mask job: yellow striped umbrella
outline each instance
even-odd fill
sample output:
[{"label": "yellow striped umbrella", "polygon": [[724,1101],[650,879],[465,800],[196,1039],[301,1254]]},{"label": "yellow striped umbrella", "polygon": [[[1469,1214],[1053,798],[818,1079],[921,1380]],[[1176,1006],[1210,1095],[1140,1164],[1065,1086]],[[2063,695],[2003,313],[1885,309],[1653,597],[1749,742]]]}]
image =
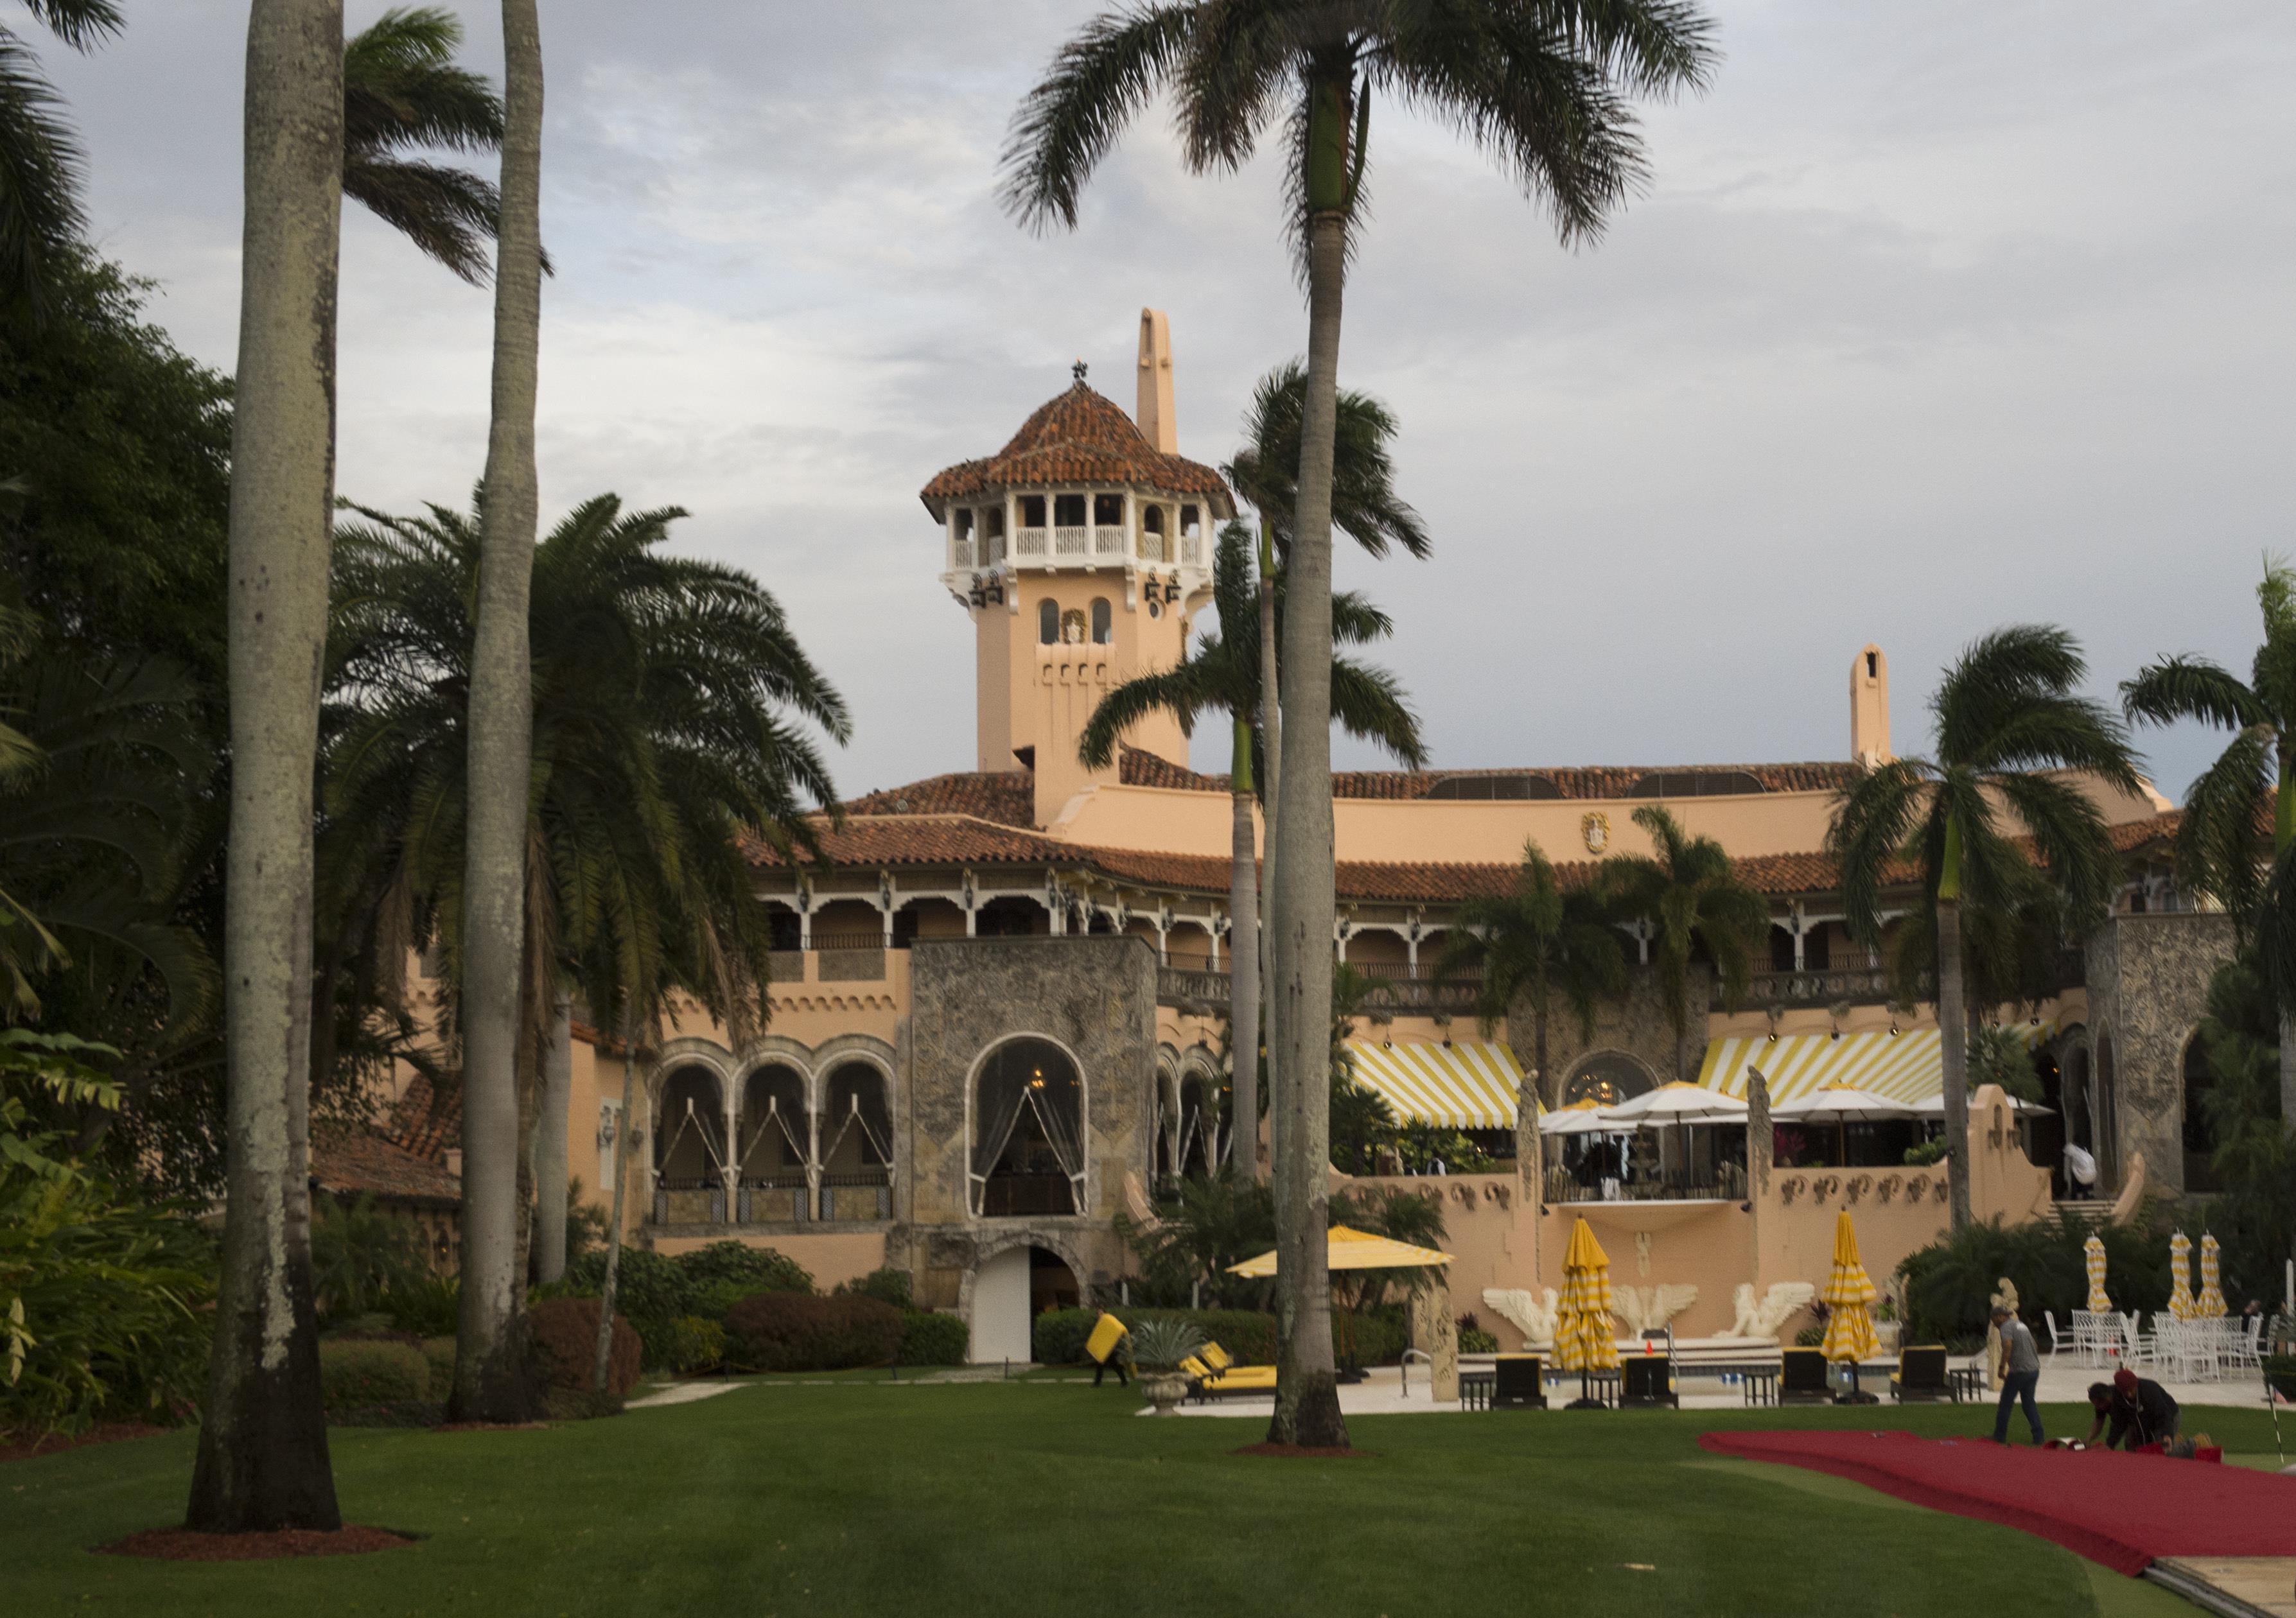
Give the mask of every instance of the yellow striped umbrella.
[{"label": "yellow striped umbrella", "polygon": [[1832,1307],[1822,1350],[1828,1361],[1855,1361],[1877,1355],[1881,1348],[1872,1323],[1871,1307],[1879,1295],[1862,1263],[1851,1215],[1846,1209],[1838,1214],[1832,1271],[1819,1295]]},{"label": "yellow striped umbrella", "polygon": [[2170,1242],[2171,1258],[2172,1292],[2169,1303],[2169,1312],[2179,1320],[2194,1318],[2197,1309],[2191,1285],[2190,1262],[2191,1242],[2182,1230],[2175,1232]]},{"label": "yellow striped umbrella", "polygon": [[1564,1285],[1557,1312],[1554,1341],[1557,1367],[1567,1371],[1616,1368],[1619,1361],[1611,1319],[1611,1301],[1607,1257],[1583,1215],[1576,1220],[1564,1258]]},{"label": "yellow striped umbrella", "polygon": [[2085,1261],[2089,1287],[2086,1305],[2087,1312],[2094,1313],[2112,1312],[2112,1305],[2104,1286],[2107,1271],[2107,1254],[2100,1236],[2092,1232],[2084,1243]]},{"label": "yellow striped umbrella", "polygon": [[2194,1312],[2201,1318],[2222,1318],[2229,1312],[2220,1286],[2219,1245],[2212,1234],[2204,1233],[2202,1242],[2201,1271],[2202,1285]]}]

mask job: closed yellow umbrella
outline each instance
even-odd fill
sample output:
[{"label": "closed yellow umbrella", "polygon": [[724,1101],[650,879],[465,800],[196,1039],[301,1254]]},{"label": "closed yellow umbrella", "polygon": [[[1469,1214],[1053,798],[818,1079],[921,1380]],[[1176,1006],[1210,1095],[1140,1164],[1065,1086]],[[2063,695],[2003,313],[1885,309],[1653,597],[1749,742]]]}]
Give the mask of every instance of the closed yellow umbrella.
[{"label": "closed yellow umbrella", "polygon": [[2092,1232],[2085,1241],[2084,1247],[2088,1288],[2086,1309],[2090,1313],[2107,1313],[2112,1312],[2112,1305],[2104,1286],[2107,1271],[2107,1254],[2100,1236]]},{"label": "closed yellow umbrella", "polygon": [[1851,1402],[1870,1402],[1872,1398],[1855,1390],[1857,1362],[1880,1353],[1880,1345],[1872,1321],[1872,1305],[1879,1295],[1862,1263],[1851,1215],[1845,1209],[1838,1214],[1832,1271],[1819,1295],[1832,1307],[1821,1349],[1827,1361],[1851,1365],[1853,1391],[1842,1398]]},{"label": "closed yellow umbrella", "polygon": [[2197,1309],[2191,1284],[2190,1263],[2191,1241],[2182,1231],[2175,1232],[2170,1242],[2171,1256],[2172,1293],[2169,1303],[2169,1309],[2173,1317],[2180,1320],[2194,1318]]},{"label": "closed yellow umbrella", "polygon": [[1587,1375],[1595,1369],[1617,1368],[1619,1360],[1611,1321],[1611,1299],[1606,1255],[1583,1215],[1576,1219],[1564,1259],[1564,1285],[1557,1311],[1554,1341],[1558,1368],[1582,1373],[1582,1397],[1575,1408],[1600,1406],[1587,1392]]},{"label": "closed yellow umbrella", "polygon": [[2202,1242],[2201,1274],[2202,1285],[2195,1307],[2195,1314],[2202,1318],[2223,1318],[2228,1312],[2220,1285],[2219,1245],[2212,1234],[2204,1234]]}]

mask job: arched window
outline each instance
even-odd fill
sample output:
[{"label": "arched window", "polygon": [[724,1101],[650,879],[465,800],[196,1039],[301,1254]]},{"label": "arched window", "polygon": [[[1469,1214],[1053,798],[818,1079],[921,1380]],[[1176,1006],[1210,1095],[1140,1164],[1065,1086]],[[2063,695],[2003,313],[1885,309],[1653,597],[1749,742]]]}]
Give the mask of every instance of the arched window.
[{"label": "arched window", "polygon": [[871,1062],[847,1061],[832,1070],[825,1082],[818,1132],[821,1170],[821,1218],[855,1222],[891,1217],[892,1123],[884,1074]]},{"label": "arched window", "polygon": [[1091,604],[1091,636],[1093,643],[1102,645],[1109,644],[1112,637],[1112,617],[1111,602],[1105,598],[1095,598]]},{"label": "arched window", "polygon": [[1049,645],[1057,643],[1060,638],[1060,610],[1056,602],[1050,599],[1041,601],[1038,610],[1039,625],[1039,640],[1041,644]]},{"label": "arched window", "polygon": [[811,1207],[810,1157],[812,1148],[812,1125],[808,1105],[806,1079],[797,1069],[783,1063],[771,1063],[752,1071],[742,1086],[739,1124],[739,1181],[742,1222],[807,1220]]},{"label": "arched window", "polygon": [[1177,1173],[1187,1178],[1208,1179],[1218,1170],[1226,1144],[1226,1128],[1221,1089],[1213,1076],[1200,1068],[1191,1068],[1181,1077],[1180,1147]]},{"label": "arched window", "polygon": [[1653,1089],[1656,1082],[1652,1071],[1636,1058],[1620,1051],[1601,1051],[1587,1056],[1574,1067],[1564,1086],[1561,1103],[1567,1107],[1589,1099],[1605,1106],[1615,1105]]},{"label": "arched window", "polygon": [[1083,1082],[1066,1053],[1048,1041],[1023,1037],[997,1047],[983,1063],[975,1083],[970,1178],[974,1212],[988,1216],[1075,1214],[1082,1205],[1085,1172]]},{"label": "arched window", "polygon": [[2212,1156],[2217,1143],[2208,1103],[2216,1079],[2202,1035],[2196,1031],[2185,1044],[2183,1059],[2183,1110],[2184,1189],[2189,1193],[2218,1190]]},{"label": "arched window", "polygon": [[688,1065],[676,1068],[664,1078],[653,1133],[657,1223],[725,1223],[723,1169],[727,1164],[724,1105],[717,1075],[705,1066]]}]

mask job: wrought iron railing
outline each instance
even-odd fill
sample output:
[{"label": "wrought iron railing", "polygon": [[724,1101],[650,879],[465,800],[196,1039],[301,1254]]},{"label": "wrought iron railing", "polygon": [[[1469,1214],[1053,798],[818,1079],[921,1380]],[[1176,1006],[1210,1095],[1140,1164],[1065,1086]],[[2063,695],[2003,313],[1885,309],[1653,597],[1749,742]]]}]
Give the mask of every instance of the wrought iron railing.
[{"label": "wrought iron railing", "polygon": [[722,1181],[697,1177],[663,1178],[656,1183],[652,1222],[658,1224],[723,1224],[726,1222],[726,1191]]}]

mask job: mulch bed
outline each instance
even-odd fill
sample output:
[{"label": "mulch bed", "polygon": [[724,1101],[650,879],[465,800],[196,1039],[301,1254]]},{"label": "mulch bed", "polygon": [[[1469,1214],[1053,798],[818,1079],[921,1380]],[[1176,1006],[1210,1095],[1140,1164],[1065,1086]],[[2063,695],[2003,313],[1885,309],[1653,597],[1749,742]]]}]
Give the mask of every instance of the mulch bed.
[{"label": "mulch bed", "polygon": [[357,1554],[405,1547],[415,1542],[411,1537],[375,1527],[348,1525],[336,1532],[288,1530],[234,1534],[209,1533],[178,1528],[144,1530],[113,1543],[95,1548],[96,1553],[176,1561],[213,1562]]},{"label": "mulch bed", "polygon": [[545,1430],[554,1425],[546,1420],[520,1423],[460,1422],[440,1424],[430,1429],[439,1433],[494,1432],[516,1432]]},{"label": "mulch bed", "polygon": [[1376,1453],[1351,1448],[1312,1447],[1263,1442],[1239,1449],[1233,1452],[1239,1455],[1255,1457],[1324,1459],[1373,1459]]},{"label": "mulch bed", "polygon": [[53,1454],[85,1446],[158,1435],[168,1429],[141,1423],[102,1424],[76,1436],[51,1434],[30,1436],[12,1433],[0,1433],[0,1463]]}]

